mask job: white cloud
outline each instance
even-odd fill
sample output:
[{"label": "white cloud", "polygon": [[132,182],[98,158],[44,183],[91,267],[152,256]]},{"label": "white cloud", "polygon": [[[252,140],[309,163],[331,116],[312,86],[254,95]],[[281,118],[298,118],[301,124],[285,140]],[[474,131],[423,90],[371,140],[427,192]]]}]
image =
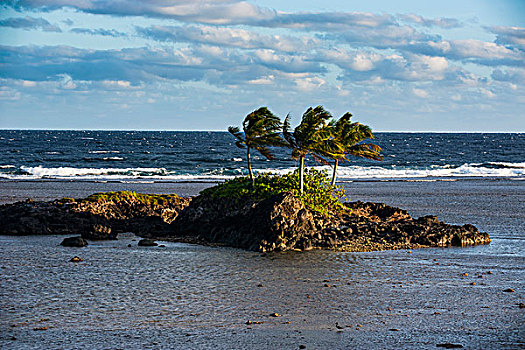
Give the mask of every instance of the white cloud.
[{"label": "white cloud", "polygon": [[137,32],[144,37],[159,41],[199,43],[213,45],[235,47],[246,49],[259,49],[263,48],[286,52],[292,52],[310,50],[319,45],[319,40],[312,37],[303,36],[299,37],[280,35],[266,35],[255,32],[251,30],[223,27],[207,26],[151,26],[146,28],[142,27],[136,27]]},{"label": "white cloud", "polygon": [[21,93],[14,89],[9,87],[4,86],[0,86],[0,100],[7,101],[16,101],[20,100],[21,96]]},{"label": "white cloud", "polygon": [[25,87],[34,87],[38,84],[34,81],[22,80],[21,83],[22,86]]},{"label": "white cloud", "polygon": [[268,76],[256,79],[250,80],[249,79],[248,84],[259,85],[269,85],[273,83],[274,83],[275,77],[276,76],[270,75]]},{"label": "white cloud", "polygon": [[456,28],[462,26],[459,20],[452,18],[437,18],[431,19],[421,16],[411,13],[413,14],[405,14],[399,15],[399,18],[405,21],[428,27],[435,26],[448,29],[451,28]]},{"label": "white cloud", "polygon": [[131,87],[131,83],[129,81],[121,80],[103,80],[101,83],[106,86],[108,87],[127,88]]},{"label": "white cloud", "polygon": [[21,29],[28,30],[34,30],[39,29],[45,32],[61,32],[61,29],[57,25],[53,25],[46,20],[42,18],[36,18],[28,16],[23,17],[14,17],[0,20],[0,27],[8,27]]},{"label": "white cloud", "polygon": [[297,87],[300,91],[310,92],[321,87],[326,84],[326,80],[316,77],[303,77],[305,78],[300,78],[294,79],[294,81]]},{"label": "white cloud", "polygon": [[421,98],[427,98],[429,96],[428,92],[422,89],[417,88],[413,88],[412,90],[413,94]]},{"label": "white cloud", "polygon": [[480,88],[480,92],[485,96],[489,98],[494,98],[496,96],[491,90],[484,88]]},{"label": "white cloud", "polygon": [[70,90],[71,89],[75,89],[78,87],[77,86],[70,75],[66,74],[58,74],[58,77],[60,77],[60,86],[61,88]]},{"label": "white cloud", "polygon": [[525,28],[521,27],[511,26],[495,26],[493,27],[489,27],[488,30],[497,35],[496,43],[501,45],[510,46],[514,46],[522,50],[525,50]]}]

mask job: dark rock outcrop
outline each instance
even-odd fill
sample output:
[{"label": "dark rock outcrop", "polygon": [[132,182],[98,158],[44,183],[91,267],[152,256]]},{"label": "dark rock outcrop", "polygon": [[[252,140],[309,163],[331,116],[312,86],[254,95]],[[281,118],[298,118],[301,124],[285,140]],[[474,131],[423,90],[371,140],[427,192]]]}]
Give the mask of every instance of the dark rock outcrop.
[{"label": "dark rock outcrop", "polygon": [[84,247],[88,245],[88,242],[84,239],[82,237],[76,236],[78,237],[69,237],[64,239],[61,243],[62,246],[71,247]]},{"label": "dark rock outcrop", "polygon": [[157,238],[201,244],[228,246],[263,252],[274,251],[325,249],[348,251],[368,251],[392,249],[409,249],[423,247],[465,246],[490,243],[488,233],[479,232],[477,228],[469,224],[461,226],[449,225],[439,221],[434,215],[414,219],[404,210],[379,203],[350,202],[345,204],[348,209],[348,214],[327,217],[308,209],[290,193],[281,193],[261,201],[218,198],[202,195],[192,199],[168,195],[164,197],[122,193],[108,195],[102,193],[82,200],[64,200],[49,202],[21,202],[0,206],[0,234],[20,235],[37,234],[81,234],[84,239],[116,239],[119,232],[133,232],[140,236],[152,239]]},{"label": "dark rock outcrop", "polygon": [[117,239],[117,232],[113,231],[112,233],[112,228],[109,226],[98,224],[96,224],[92,226],[91,230],[87,231],[83,231],[81,235],[84,238],[92,240],[110,240]]},{"label": "dark rock outcrop", "polygon": [[116,195],[107,199],[102,196],[77,200],[71,199],[65,199],[48,202],[37,202],[29,201],[0,205],[0,234],[13,235],[77,234],[81,234],[83,238],[96,240],[111,239],[116,239],[118,234],[124,232],[133,232],[139,235],[150,236],[162,235],[170,229],[170,225],[179,213],[192,199],[171,195],[163,196],[155,196],[162,199],[162,203],[155,200],[148,201],[141,199],[139,195],[126,193],[120,196]]},{"label": "dark rock outcrop", "polygon": [[151,239],[142,239],[138,242],[138,246],[150,247],[154,246],[158,246],[158,243]]},{"label": "dark rock outcrop", "polygon": [[428,247],[464,246],[490,243],[490,239],[487,233],[481,233],[472,225],[455,226],[442,223],[434,216],[427,216],[416,219],[411,218],[406,211],[380,203],[351,202],[346,204],[352,213],[329,218],[307,209],[299,200],[289,193],[282,193],[257,203],[249,200],[238,202],[221,198],[197,197],[188,207],[184,209],[172,224],[171,239],[188,242],[223,245],[264,252],[271,251],[326,249],[349,251],[372,251],[377,250]]},{"label": "dark rock outcrop", "polygon": [[293,249],[297,245],[304,249],[305,237],[313,235],[318,231],[312,212],[306,209],[301,202],[290,193],[282,193],[260,202],[246,201],[240,204],[228,199],[218,198],[214,199],[202,197],[197,197],[194,202],[182,211],[177,219],[173,222],[171,236],[184,237],[190,240],[194,238],[198,241],[260,251],[283,250]]}]

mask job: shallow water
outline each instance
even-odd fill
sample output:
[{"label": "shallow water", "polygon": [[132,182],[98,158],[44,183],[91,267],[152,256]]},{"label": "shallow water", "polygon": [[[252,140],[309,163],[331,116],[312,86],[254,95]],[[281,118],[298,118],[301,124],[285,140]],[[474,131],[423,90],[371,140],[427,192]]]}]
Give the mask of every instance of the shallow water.
[{"label": "shallow water", "polygon": [[[429,249],[359,253],[322,252],[263,254],[228,248],[214,248],[165,242],[166,247],[137,247],[134,235],[122,235],[118,241],[92,243],[86,248],[66,248],[59,246],[62,236],[0,237],[0,334],[0,347],[10,349],[73,348],[244,349],[297,349],[302,343],[309,349],[398,348],[409,349],[436,348],[436,344],[449,342],[473,349],[517,349],[525,346],[524,310],[517,305],[525,301],[524,194],[522,182],[508,181],[499,182],[359,183],[346,183],[347,193],[354,199],[382,201],[408,209],[414,216],[437,213],[441,220],[460,223],[472,222],[490,233],[494,240],[490,245],[466,248]],[[75,254],[84,259],[81,263],[68,262]],[[248,320],[265,323],[247,325]],[[345,328],[338,333],[336,322]],[[274,311],[282,316],[269,317]],[[47,326],[47,331],[33,329]],[[510,287],[515,292],[503,292]]]}]

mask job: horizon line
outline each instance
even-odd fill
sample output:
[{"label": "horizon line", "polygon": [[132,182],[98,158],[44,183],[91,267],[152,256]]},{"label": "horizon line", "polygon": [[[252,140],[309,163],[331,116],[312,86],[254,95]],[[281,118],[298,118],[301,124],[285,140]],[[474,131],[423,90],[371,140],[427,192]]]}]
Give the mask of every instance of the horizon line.
[{"label": "horizon line", "polygon": [[[228,133],[228,130],[205,130],[189,129],[185,130],[163,129],[94,129],[56,129],[34,128],[0,128],[0,131],[103,131],[128,132],[132,131],[143,132],[221,132]],[[524,131],[444,131],[422,130],[411,131],[397,130],[378,130],[372,132],[379,133],[448,133],[452,134],[475,133],[509,133],[518,134],[525,133],[525,129]]]}]

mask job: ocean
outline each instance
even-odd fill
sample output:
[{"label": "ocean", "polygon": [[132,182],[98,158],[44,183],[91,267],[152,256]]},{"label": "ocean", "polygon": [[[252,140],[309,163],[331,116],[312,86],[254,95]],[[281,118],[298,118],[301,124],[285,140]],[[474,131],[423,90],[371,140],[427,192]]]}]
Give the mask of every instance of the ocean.
[{"label": "ocean", "polygon": [[[471,223],[491,235],[492,244],[482,246],[355,253],[321,251],[262,254],[233,249],[164,242],[165,247],[139,248],[134,234],[122,234],[117,241],[91,242],[86,248],[66,248],[59,246],[63,236],[0,236],[0,349],[297,349],[302,345],[308,349],[436,349],[438,345],[455,344],[468,349],[519,349],[525,347],[524,309],[519,306],[525,299],[525,134],[376,133],[375,142],[383,148],[386,160],[377,162],[356,158],[342,165],[338,179],[349,199],[382,202],[407,209],[412,216],[437,215],[441,221],[456,224]],[[48,131],[16,131],[0,130],[0,204],[26,199],[47,200],[60,197],[81,197],[97,191],[121,190],[192,195],[227,178],[247,173],[244,151],[236,148],[232,136],[224,132]],[[287,149],[275,149],[276,160],[254,159],[254,168],[259,172],[283,173],[296,169]],[[85,260],[80,263],[68,262],[75,254]],[[330,169],[309,159],[307,165]]]},{"label": "ocean", "polygon": [[[247,174],[245,151],[234,146],[233,136],[226,132],[70,131],[42,131],[4,130],[0,133],[0,179],[17,180],[35,180],[39,179],[144,181],[216,181]],[[386,157],[380,162],[355,157],[340,165],[338,176],[340,180],[389,180],[461,178],[470,177],[500,177],[525,178],[525,134],[516,133],[500,134],[470,133],[376,133],[375,143],[381,146]],[[274,160],[269,161],[256,152],[253,158],[253,166],[256,171],[276,173],[288,172],[296,168],[297,162],[292,160],[288,149],[276,148]],[[309,159],[307,165],[330,169]]]}]

